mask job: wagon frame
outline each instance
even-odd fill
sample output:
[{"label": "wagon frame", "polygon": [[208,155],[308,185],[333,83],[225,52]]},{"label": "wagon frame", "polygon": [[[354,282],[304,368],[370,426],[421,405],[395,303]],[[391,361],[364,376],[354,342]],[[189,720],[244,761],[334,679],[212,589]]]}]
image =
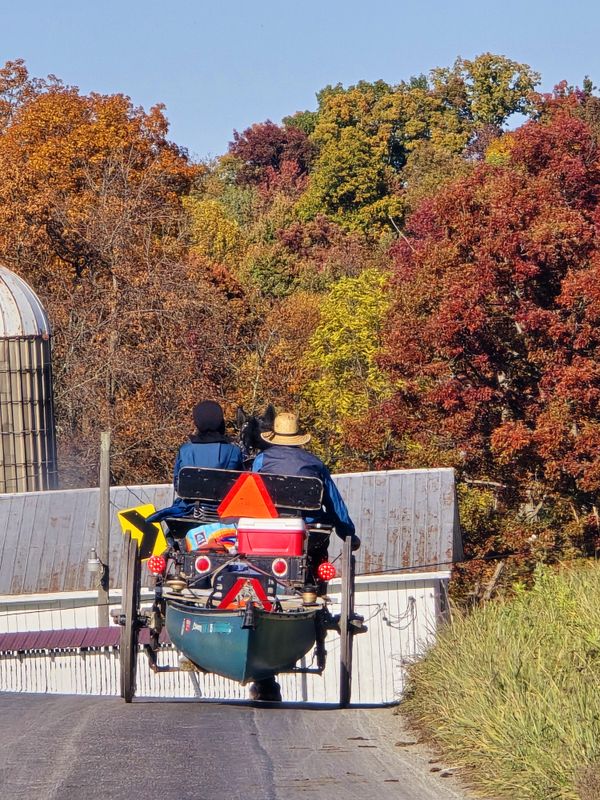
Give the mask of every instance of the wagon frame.
[{"label": "wagon frame", "polygon": [[[355,561],[350,537],[344,540],[340,559],[341,583],[341,609],[339,615],[331,615],[324,590],[317,599],[302,591],[302,574],[306,577],[306,564],[311,534],[310,529],[304,540],[301,574],[295,584],[295,608],[287,612],[276,597],[270,596],[274,603],[261,601],[256,592],[237,610],[213,608],[209,600],[215,593],[215,574],[222,573],[223,565],[210,574],[211,594],[192,592],[189,574],[176,571],[184,561],[179,540],[167,533],[167,560],[177,565],[169,580],[159,575],[156,582],[154,602],[150,614],[140,608],[141,562],[150,554],[140,538],[124,526],[122,570],[123,579],[122,608],[113,615],[121,626],[119,647],[121,696],[128,703],[134,699],[136,692],[137,659],[140,648],[140,631],[148,629],[150,641],[143,646],[153,672],[174,671],[180,668],[159,665],[157,657],[168,619],[177,617],[177,633],[182,618],[181,632],[189,619],[222,619],[234,627],[236,637],[249,628],[248,641],[252,639],[252,629],[272,631],[266,636],[254,635],[259,651],[255,660],[271,664],[274,674],[286,672],[323,673],[326,661],[325,636],[329,630],[338,631],[340,638],[339,675],[339,705],[346,708],[351,700],[353,637],[366,629],[361,618],[354,610]],[[320,508],[322,487],[318,479],[263,474],[258,479],[266,488],[278,511],[283,511],[285,516],[297,516]],[[222,504],[247,473],[197,468],[183,468],[179,477],[179,495],[196,503],[196,512],[202,514],[201,504]],[[252,582],[260,593],[266,572],[255,554],[233,552],[233,556],[218,558],[219,564],[241,569],[245,564],[255,578]],[[310,636],[313,624],[316,667],[301,667],[289,664],[299,639]],[[187,640],[173,634],[170,639],[180,652],[198,669],[231,677],[223,670],[203,667],[204,651],[190,653]],[[199,524],[199,517],[180,519],[180,523]],[[297,635],[271,633],[284,630],[297,631]],[[206,634],[203,639],[204,645],[213,645]],[[223,591],[216,598],[224,602]],[[172,621],[170,634],[176,632]],[[244,676],[242,683],[253,678]]]}]

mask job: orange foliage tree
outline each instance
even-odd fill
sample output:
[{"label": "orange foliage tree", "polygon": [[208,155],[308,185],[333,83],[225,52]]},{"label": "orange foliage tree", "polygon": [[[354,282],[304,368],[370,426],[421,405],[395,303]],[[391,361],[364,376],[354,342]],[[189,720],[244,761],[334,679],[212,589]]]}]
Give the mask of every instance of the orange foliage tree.
[{"label": "orange foliage tree", "polygon": [[94,482],[96,474],[98,433],[109,426],[114,433],[113,468],[115,481],[146,481],[168,476],[175,447],[190,425],[189,408],[203,395],[219,396],[227,370],[226,344],[236,336],[236,322],[228,316],[225,294],[202,261],[188,258],[185,214],[181,202],[201,169],[167,139],[167,123],[160,106],[144,112],[122,95],[84,95],[55,81],[30,81],[22,63],[7,64],[0,76],[0,259],[30,282],[45,302],[53,324],[56,402],[63,484]]}]

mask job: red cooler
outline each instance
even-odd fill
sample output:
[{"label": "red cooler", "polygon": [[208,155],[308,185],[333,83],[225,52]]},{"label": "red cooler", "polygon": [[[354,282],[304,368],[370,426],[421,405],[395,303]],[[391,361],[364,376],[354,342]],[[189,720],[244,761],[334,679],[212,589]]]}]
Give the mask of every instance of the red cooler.
[{"label": "red cooler", "polygon": [[239,518],[237,533],[238,540],[237,547],[240,554],[302,556],[304,551],[304,541],[306,534],[306,524],[302,518],[283,518],[269,519]]}]

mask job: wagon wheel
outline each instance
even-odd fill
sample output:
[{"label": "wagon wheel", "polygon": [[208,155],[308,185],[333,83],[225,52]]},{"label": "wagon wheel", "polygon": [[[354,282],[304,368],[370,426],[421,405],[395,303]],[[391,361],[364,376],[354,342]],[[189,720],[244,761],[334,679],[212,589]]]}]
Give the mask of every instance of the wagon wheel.
[{"label": "wagon wheel", "polygon": [[122,609],[123,622],[120,635],[120,657],[121,695],[127,703],[131,702],[135,694],[139,624],[140,574],[141,563],[138,554],[137,541],[126,534],[123,545],[123,574]]},{"label": "wagon wheel", "polygon": [[344,540],[342,554],[341,610],[340,623],[340,686],[339,703],[342,708],[349,705],[351,697],[352,659],[353,639],[353,631],[351,623],[354,613],[354,595],[355,559],[352,550],[352,541],[350,536]]}]

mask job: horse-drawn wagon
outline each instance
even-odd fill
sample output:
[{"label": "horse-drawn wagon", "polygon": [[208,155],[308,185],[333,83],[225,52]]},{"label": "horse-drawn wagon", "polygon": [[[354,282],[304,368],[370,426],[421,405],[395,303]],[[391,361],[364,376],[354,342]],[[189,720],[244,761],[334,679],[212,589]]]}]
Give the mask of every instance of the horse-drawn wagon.
[{"label": "horse-drawn wagon", "polygon": [[[114,617],[121,626],[120,645],[121,693],[127,703],[135,697],[137,657],[144,628],[144,648],[154,673],[175,669],[159,663],[161,649],[166,639],[179,650],[187,666],[203,672],[214,673],[236,681],[258,685],[283,672],[323,673],[327,656],[325,642],[328,631],[337,631],[341,637],[339,704],[350,703],[353,635],[364,630],[363,620],[354,613],[354,561],[350,539],[345,539],[340,564],[342,593],[341,613],[333,615],[327,592],[327,583],[336,576],[337,568],[325,558],[331,528],[309,524],[310,514],[321,508],[323,485],[315,478],[264,474],[186,467],[179,472],[178,494],[195,505],[193,517],[165,519],[165,539],[157,523],[146,523],[134,508],[119,515],[124,533],[123,604]],[[152,608],[140,608],[141,566],[145,560],[154,585]],[[298,663],[313,649],[312,666],[306,667]]]}]

